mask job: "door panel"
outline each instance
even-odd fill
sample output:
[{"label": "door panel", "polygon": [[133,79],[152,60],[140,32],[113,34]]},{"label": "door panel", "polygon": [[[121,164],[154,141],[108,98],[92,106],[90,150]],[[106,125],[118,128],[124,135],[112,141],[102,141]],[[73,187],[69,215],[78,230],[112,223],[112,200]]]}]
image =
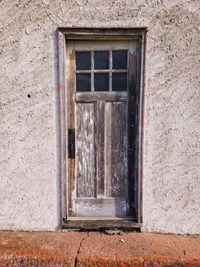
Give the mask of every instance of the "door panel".
[{"label": "door panel", "polygon": [[75,173],[76,177],[77,198],[84,197],[95,197],[96,172],[95,159],[95,123],[96,119],[95,114],[95,103],[77,103],[76,106],[76,152],[75,163],[76,169]]},{"label": "door panel", "polygon": [[74,209],[75,215],[79,217],[83,216],[86,217],[98,216],[115,217],[126,217],[127,179],[128,179],[127,162],[127,101],[121,102],[116,102],[98,101],[94,103],[88,103],[76,102],[76,143],[75,172],[77,193],[76,193]]},{"label": "door panel", "polygon": [[75,203],[76,207],[76,214],[80,217],[108,217],[106,218],[113,217],[111,218],[120,217],[126,217],[126,199],[121,197],[122,198],[103,198],[97,199],[99,198],[91,199],[76,199]]},{"label": "door panel", "polygon": [[128,151],[127,144],[127,102],[107,102],[105,106],[105,162],[106,184],[106,197],[119,197],[126,196],[127,186],[127,165],[128,167],[127,158],[127,149]]}]

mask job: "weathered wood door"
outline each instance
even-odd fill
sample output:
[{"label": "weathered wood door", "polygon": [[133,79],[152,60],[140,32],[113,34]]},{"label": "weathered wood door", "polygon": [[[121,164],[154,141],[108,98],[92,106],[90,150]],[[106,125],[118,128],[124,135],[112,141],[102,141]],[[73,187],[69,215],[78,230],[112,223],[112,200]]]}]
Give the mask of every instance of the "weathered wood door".
[{"label": "weathered wood door", "polygon": [[67,69],[67,92],[66,101],[67,109],[68,149],[67,171],[68,205],[68,218],[100,218],[109,219],[124,218],[133,216],[133,181],[130,174],[129,165],[129,153],[131,149],[130,133],[130,107],[134,105],[131,95],[131,90],[134,90],[133,85],[133,72],[134,58],[136,51],[136,43],[132,40],[89,41],[79,40],[67,41],[67,51],[66,55]]}]

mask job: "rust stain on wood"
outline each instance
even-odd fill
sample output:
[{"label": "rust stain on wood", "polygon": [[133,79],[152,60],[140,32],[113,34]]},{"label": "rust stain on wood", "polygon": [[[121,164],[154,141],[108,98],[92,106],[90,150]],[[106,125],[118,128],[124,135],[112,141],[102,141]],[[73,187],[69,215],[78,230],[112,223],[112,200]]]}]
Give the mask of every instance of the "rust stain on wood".
[{"label": "rust stain on wood", "polygon": [[69,54],[69,60],[74,60],[75,58],[75,53],[73,52]]}]

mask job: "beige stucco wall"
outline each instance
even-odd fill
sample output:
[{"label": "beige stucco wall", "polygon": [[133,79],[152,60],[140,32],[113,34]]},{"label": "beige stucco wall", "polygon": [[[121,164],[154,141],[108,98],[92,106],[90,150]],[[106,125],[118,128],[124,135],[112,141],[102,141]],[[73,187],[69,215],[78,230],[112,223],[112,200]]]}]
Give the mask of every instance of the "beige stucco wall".
[{"label": "beige stucco wall", "polygon": [[57,85],[58,81],[56,27],[110,27],[114,26],[125,27],[148,27],[147,42],[145,107],[144,152],[143,203],[143,209],[144,231],[156,231],[182,233],[200,233],[200,112],[200,0],[70,0],[59,0],[55,1],[47,0],[1,0],[0,5],[0,112],[0,171],[0,229],[41,230],[55,230],[59,225],[59,161],[58,106]]}]

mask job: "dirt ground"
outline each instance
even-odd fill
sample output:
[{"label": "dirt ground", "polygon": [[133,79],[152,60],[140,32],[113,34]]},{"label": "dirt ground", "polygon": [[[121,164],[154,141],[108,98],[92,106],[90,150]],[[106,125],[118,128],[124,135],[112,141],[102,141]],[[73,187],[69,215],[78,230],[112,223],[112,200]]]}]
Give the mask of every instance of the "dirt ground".
[{"label": "dirt ground", "polygon": [[200,266],[200,236],[187,236],[164,234],[126,233],[122,232],[114,235],[108,235],[98,232],[0,232],[0,266],[90,266],[141,266]]}]

